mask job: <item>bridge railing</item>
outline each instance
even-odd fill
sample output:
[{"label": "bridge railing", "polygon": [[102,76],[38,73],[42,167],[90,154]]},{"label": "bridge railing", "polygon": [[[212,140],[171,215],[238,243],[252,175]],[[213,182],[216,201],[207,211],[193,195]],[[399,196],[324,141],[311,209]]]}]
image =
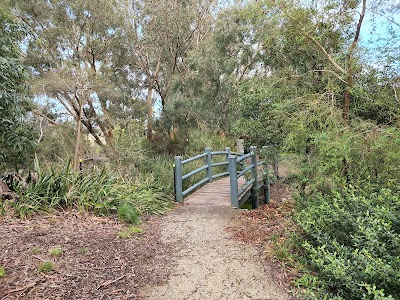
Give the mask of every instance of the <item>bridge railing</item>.
[{"label": "bridge railing", "polygon": [[[239,208],[251,197],[252,203],[252,208],[257,208],[259,205],[258,190],[263,189],[264,201],[265,203],[269,203],[270,197],[270,186],[267,161],[260,159],[257,155],[256,147],[252,146],[249,153],[239,157],[232,155],[229,158],[230,193],[232,206]],[[242,176],[245,178],[245,183],[239,186],[239,180]],[[241,170],[238,169],[240,165]]]},{"label": "bridge railing", "polygon": [[[265,197],[265,202],[269,203],[269,189],[268,166],[264,161],[257,161],[256,147],[250,147],[250,153],[245,155],[231,151],[229,147],[222,151],[212,152],[210,148],[206,148],[204,153],[184,160],[179,156],[175,157],[174,171],[175,191],[175,201],[182,202],[185,197],[199,187],[212,181],[217,178],[229,175],[230,179],[231,204],[235,207],[240,207],[251,197],[253,209],[258,207],[258,190],[262,187]],[[204,164],[197,168],[183,175],[183,169],[184,165],[202,159],[204,160]],[[183,190],[184,184],[182,182],[205,170],[205,177],[197,181]],[[225,171],[213,175],[213,168],[226,166]],[[241,177],[250,178],[239,188],[238,184]],[[213,163],[213,157],[222,156],[225,160]],[[263,167],[263,172],[259,175],[257,170]]]},{"label": "bridge railing", "polygon": [[[220,151],[212,152],[210,148],[205,148],[205,152],[201,154],[184,160],[183,161],[181,156],[176,156],[175,159],[174,170],[175,192],[175,200],[178,202],[182,202],[184,197],[186,196],[202,185],[211,182],[215,179],[220,177],[229,175],[228,168],[228,158],[231,153],[229,146],[224,151]],[[184,184],[182,182],[203,171],[205,171],[205,178],[202,179],[196,182],[192,185],[183,190]],[[189,172],[190,173],[183,174],[183,169],[186,164],[193,162],[200,159],[204,159],[204,165],[201,166]],[[226,170],[217,174],[213,174],[213,168],[226,165]],[[213,163],[213,157],[220,156],[224,157],[224,161]]]}]

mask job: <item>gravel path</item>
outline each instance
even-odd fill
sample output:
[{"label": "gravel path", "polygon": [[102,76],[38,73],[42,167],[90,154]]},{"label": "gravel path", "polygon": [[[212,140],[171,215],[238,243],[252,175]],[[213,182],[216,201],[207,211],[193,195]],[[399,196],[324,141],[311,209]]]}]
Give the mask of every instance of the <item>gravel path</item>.
[{"label": "gravel path", "polygon": [[234,226],[240,211],[231,207],[229,201],[229,177],[205,186],[187,199],[184,205],[168,215],[161,221],[161,236],[162,242],[172,247],[174,253],[170,259],[171,264],[175,265],[168,281],[160,286],[149,286],[144,289],[143,294],[147,299],[156,300],[202,300],[206,299],[225,300],[268,300],[290,299],[289,295],[276,286],[269,275],[269,270],[254,248],[236,240],[232,239],[231,235],[225,231],[226,227]]}]

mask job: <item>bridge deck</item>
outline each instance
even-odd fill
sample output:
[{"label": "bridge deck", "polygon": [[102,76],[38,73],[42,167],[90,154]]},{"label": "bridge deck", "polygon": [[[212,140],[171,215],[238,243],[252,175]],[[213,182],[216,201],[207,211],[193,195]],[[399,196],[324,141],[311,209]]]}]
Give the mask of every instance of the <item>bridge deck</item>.
[{"label": "bridge deck", "polygon": [[[221,205],[230,206],[231,202],[230,197],[230,181],[229,177],[225,177],[204,185],[204,186],[200,188],[187,197],[186,197],[184,201],[185,203],[190,202],[196,202],[201,201],[202,203],[206,203],[210,202],[217,203]],[[238,181],[239,185],[243,185],[246,181],[240,177]]]}]

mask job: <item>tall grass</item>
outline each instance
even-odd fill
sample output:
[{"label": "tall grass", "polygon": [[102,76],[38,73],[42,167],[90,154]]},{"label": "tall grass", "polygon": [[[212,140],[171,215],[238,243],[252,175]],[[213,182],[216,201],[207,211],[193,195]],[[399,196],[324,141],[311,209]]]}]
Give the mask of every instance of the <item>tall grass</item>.
[{"label": "tall grass", "polygon": [[16,214],[20,217],[24,218],[34,213],[43,211],[48,212],[55,209],[66,208],[75,208],[79,210],[90,211],[104,215],[112,213],[116,213],[123,219],[132,223],[137,223],[140,215],[147,214],[161,214],[172,208],[173,204],[171,200],[172,196],[158,184],[153,178],[135,177],[128,179],[117,175],[106,168],[93,170],[89,173],[73,173],[69,163],[58,170],[51,169],[43,173],[37,165],[36,169],[38,170],[38,179],[36,183],[32,183],[19,190],[20,197],[14,202],[14,209]]}]

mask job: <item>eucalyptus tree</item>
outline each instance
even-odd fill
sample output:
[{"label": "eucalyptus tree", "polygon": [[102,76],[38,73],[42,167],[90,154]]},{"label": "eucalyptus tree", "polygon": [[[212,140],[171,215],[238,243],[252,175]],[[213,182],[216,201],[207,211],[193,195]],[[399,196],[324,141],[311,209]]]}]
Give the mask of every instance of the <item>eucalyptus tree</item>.
[{"label": "eucalyptus tree", "polygon": [[147,111],[147,138],[152,139],[154,103],[159,102],[159,111],[163,112],[168,103],[172,85],[174,81],[184,78],[188,72],[187,57],[189,52],[197,47],[210,32],[212,20],[212,14],[216,1],[212,0],[191,0],[187,1],[169,0],[161,0],[156,2],[149,0],[134,0],[127,3],[127,10],[128,30],[127,34],[130,38],[128,54],[129,66],[135,78],[141,82],[141,86],[146,95]]},{"label": "eucalyptus tree", "polygon": [[[357,81],[365,66],[368,66],[368,62],[363,60],[360,41],[370,39],[380,33],[385,32],[384,37],[379,37],[380,42],[375,38],[375,45],[379,45],[384,39],[386,48],[376,49],[372,56],[373,62],[377,62],[376,58],[383,56],[387,63],[390,58],[398,57],[399,37],[396,33],[400,27],[396,19],[399,14],[399,7],[392,3],[386,3],[382,1],[367,0],[325,1],[271,0],[260,1],[263,6],[263,10],[268,14],[272,13],[291,26],[293,32],[306,43],[310,45],[324,57],[326,64],[323,69],[307,71],[312,72],[323,72],[331,74],[337,78],[343,85],[343,91],[342,114],[344,122],[348,122],[351,104],[351,100],[355,97],[354,92]],[[342,41],[340,47],[331,48],[329,41],[330,36],[323,33],[338,33]],[[378,15],[387,21],[383,24],[378,24],[374,22]],[[370,31],[367,35],[366,19],[369,23]],[[363,42],[364,50],[368,50],[370,46]]]},{"label": "eucalyptus tree", "polygon": [[9,8],[5,4],[0,4],[0,168],[2,173],[8,169],[18,166],[25,165],[29,162],[32,155],[35,136],[35,132],[27,118],[27,114],[33,106],[29,95],[29,90],[26,84],[27,77],[27,73],[21,57],[20,44],[26,33],[23,27],[13,16]]},{"label": "eucalyptus tree", "polygon": [[173,88],[174,100],[167,109],[163,117],[163,121],[170,125],[180,124],[182,126],[195,127],[217,131],[227,132],[230,117],[229,102],[235,93],[235,85],[249,77],[256,76],[267,72],[266,68],[261,59],[260,44],[257,38],[257,30],[249,20],[250,16],[248,10],[240,6],[229,6],[219,11],[215,16],[211,33],[194,49],[189,52],[188,59],[188,68],[185,78],[175,81]]},{"label": "eucalyptus tree", "polygon": [[81,126],[82,123],[98,144],[107,150],[112,145],[115,119],[113,114],[116,109],[129,110],[129,106],[121,100],[131,99],[130,90],[122,88],[125,81],[118,79],[120,74],[125,75],[122,68],[113,68],[119,62],[119,58],[124,52],[120,50],[123,38],[121,6],[118,1],[101,0],[89,1],[85,0],[39,1],[19,1],[18,8],[19,16],[30,28],[32,34],[28,41],[28,47],[26,59],[27,63],[31,68],[33,76],[32,85],[36,94],[43,94],[56,100],[76,121],[76,147],[74,157],[74,165],[76,169],[79,150]]}]

